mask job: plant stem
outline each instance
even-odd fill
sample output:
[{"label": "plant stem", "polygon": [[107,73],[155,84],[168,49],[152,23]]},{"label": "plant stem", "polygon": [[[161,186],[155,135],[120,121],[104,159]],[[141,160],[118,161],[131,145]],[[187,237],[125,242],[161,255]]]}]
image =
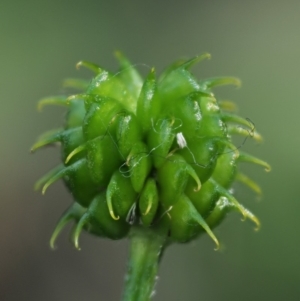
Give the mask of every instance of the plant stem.
[{"label": "plant stem", "polygon": [[154,291],[154,287],[156,282],[159,262],[166,240],[166,236],[155,230],[143,227],[135,226],[131,229],[130,238],[130,251],[127,274],[125,278],[125,287],[122,301],[149,301]]}]

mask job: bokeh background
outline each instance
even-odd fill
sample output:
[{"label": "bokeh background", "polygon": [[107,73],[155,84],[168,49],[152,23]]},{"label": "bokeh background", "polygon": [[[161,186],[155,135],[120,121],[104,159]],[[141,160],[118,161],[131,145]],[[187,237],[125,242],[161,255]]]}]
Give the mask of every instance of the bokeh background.
[{"label": "bokeh background", "polygon": [[[113,50],[120,49],[134,62],[156,67],[160,70],[178,57],[189,57],[206,52],[212,53],[212,60],[204,62],[194,68],[194,73],[200,77],[219,75],[235,75],[242,79],[243,85],[241,89],[231,87],[217,88],[216,93],[222,99],[232,99],[239,104],[239,114],[252,120],[265,139],[259,146],[249,139],[242,148],[270,162],[274,170],[268,174],[258,167],[245,166],[244,170],[257,179],[264,191],[263,199],[257,202],[255,194],[240,185],[236,189],[239,200],[257,214],[262,222],[261,232],[255,233],[250,222],[241,222],[238,214],[231,214],[216,232],[223,245],[222,251],[215,252],[211,239],[204,237],[190,244],[173,246],[168,249],[162,262],[155,300],[207,300],[256,300],[289,301],[300,300],[300,252],[299,233],[300,227],[299,176],[300,54],[300,0],[223,1],[145,1],[87,0],[83,1],[1,0],[0,5],[0,178],[0,301],[32,300],[55,301],[70,300],[111,301],[120,299],[128,245],[126,241],[111,242],[86,235],[81,236],[82,251],[78,252],[69,244],[67,230],[58,238],[58,250],[50,251],[48,241],[56,221],[72,200],[61,183],[54,184],[44,196],[33,191],[33,183],[46,171],[56,165],[59,159],[59,150],[50,148],[32,155],[28,152],[36,137],[44,131],[60,126],[65,112],[62,108],[46,107],[41,114],[36,111],[36,103],[41,97],[63,93],[62,80],[67,77],[87,77],[92,75],[85,70],[75,70],[75,63],[82,59],[96,62],[109,69],[116,70],[117,65],[113,57]],[[140,65],[139,70],[145,75],[150,68]]]}]

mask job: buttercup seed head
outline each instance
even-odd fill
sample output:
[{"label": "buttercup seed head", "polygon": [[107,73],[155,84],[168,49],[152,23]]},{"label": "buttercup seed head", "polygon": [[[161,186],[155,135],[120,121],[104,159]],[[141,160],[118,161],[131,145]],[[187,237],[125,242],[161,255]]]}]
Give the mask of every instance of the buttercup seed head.
[{"label": "buttercup seed head", "polygon": [[73,221],[76,227],[72,232],[74,244],[79,249],[78,239],[82,229],[97,236],[118,239],[125,237],[132,226],[137,224],[146,228],[164,228],[170,240],[177,242],[188,242],[205,231],[218,246],[219,243],[212,229],[221,222],[228,211],[236,210],[240,212],[244,219],[250,219],[259,227],[259,221],[250,211],[242,206],[229,191],[236,179],[260,194],[260,188],[254,181],[239,171],[239,162],[248,162],[260,165],[269,170],[269,165],[263,161],[240,151],[231,141],[232,135],[248,136],[260,141],[261,137],[253,128],[252,122],[234,114],[235,105],[228,101],[219,102],[210,90],[215,86],[228,84],[241,85],[237,78],[215,78],[199,80],[194,77],[190,70],[193,65],[210,56],[205,54],[186,61],[178,61],[171,65],[157,78],[153,67],[144,81],[136,69],[119,51],[116,55],[122,69],[114,74],[90,62],[81,61],[76,66],[90,68],[96,74],[90,82],[74,79],[67,79],[63,85],[81,90],[80,94],[46,98],[39,102],[38,109],[51,104],[64,106],[68,109],[64,128],[48,132],[41,136],[32,148],[33,151],[47,145],[57,143],[61,143],[62,164],[49,172],[38,181],[35,187],[45,192],[49,185],[62,178],[73,197],[74,202],[61,217],[51,239],[52,248],[58,234],[68,222]]}]

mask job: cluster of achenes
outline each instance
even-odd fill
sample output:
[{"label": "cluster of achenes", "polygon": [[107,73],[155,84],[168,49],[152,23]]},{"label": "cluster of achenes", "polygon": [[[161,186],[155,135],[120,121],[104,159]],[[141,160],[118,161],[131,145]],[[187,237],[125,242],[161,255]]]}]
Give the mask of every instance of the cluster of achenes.
[{"label": "cluster of achenes", "polygon": [[82,89],[82,94],[63,97],[52,97],[41,100],[39,106],[54,104],[66,106],[68,110],[64,128],[48,132],[41,136],[32,148],[33,151],[44,146],[60,142],[62,150],[62,164],[51,171],[36,183],[36,188],[45,192],[49,185],[62,178],[72,194],[75,201],[63,215],[58,223],[51,240],[52,247],[58,234],[67,222],[72,220],[76,223],[72,234],[74,243],[78,248],[78,236],[83,229],[98,236],[119,239],[127,235],[132,225],[138,224],[147,227],[163,227],[171,240],[178,242],[187,242],[206,231],[218,246],[218,241],[211,229],[217,225],[229,210],[236,210],[259,226],[259,220],[238,202],[229,191],[235,180],[243,182],[259,194],[260,190],[256,183],[237,170],[239,162],[249,162],[269,168],[268,164],[248,154],[239,151],[231,142],[231,135],[251,135],[254,139],[261,140],[260,135],[252,129],[252,125],[248,120],[233,114],[234,105],[227,101],[217,101],[211,90],[214,86],[228,84],[240,85],[236,78],[212,78],[198,81],[189,71],[192,66],[210,55],[205,54],[186,61],[177,61],[166,69],[157,80],[155,70],[151,69],[145,81],[126,58],[117,53],[121,68],[119,72],[113,74],[92,63],[80,62],[77,66],[84,66],[97,73],[90,82],[72,79],[65,82],[70,87]]}]

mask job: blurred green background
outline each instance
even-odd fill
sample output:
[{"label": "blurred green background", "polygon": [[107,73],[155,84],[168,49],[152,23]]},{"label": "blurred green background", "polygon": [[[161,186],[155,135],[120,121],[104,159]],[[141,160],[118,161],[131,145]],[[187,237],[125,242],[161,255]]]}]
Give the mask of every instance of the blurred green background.
[{"label": "blurred green background", "polygon": [[[118,67],[112,55],[114,50],[121,49],[133,62],[154,66],[159,70],[180,56],[190,57],[207,51],[212,54],[212,60],[195,67],[193,72],[200,77],[219,75],[234,75],[242,79],[242,89],[227,87],[215,90],[220,99],[230,98],[238,103],[240,115],[251,119],[266,140],[259,146],[249,139],[242,149],[270,162],[273,172],[266,174],[261,168],[245,166],[244,170],[257,179],[265,192],[261,202],[256,201],[256,196],[244,187],[237,186],[237,198],[261,218],[262,230],[256,234],[250,222],[241,222],[238,214],[231,214],[215,232],[223,244],[222,251],[215,252],[211,239],[204,237],[190,244],[173,246],[168,249],[162,262],[155,300],[191,301],[238,300],[274,300],[300,300],[299,186],[299,157],[300,137],[299,133],[300,95],[300,0],[222,1],[111,1],[97,0],[73,1],[1,0],[0,5],[0,130],[1,140],[0,271],[0,300],[10,301],[25,300],[38,301],[85,300],[111,301],[120,299],[127,254],[127,241],[112,242],[85,235],[81,237],[82,252],[77,252],[68,242],[67,230],[58,239],[58,251],[50,251],[48,242],[56,220],[72,200],[61,183],[54,184],[44,197],[33,191],[33,183],[46,171],[57,164],[59,157],[58,150],[50,148],[32,155],[28,151],[38,135],[48,129],[58,127],[63,120],[64,109],[48,106],[41,114],[36,111],[36,103],[41,97],[63,93],[62,80],[67,77],[86,77],[91,74],[85,70],[75,70],[75,63],[82,59],[93,61],[114,71]],[[148,68],[141,66],[140,71],[146,75]]]}]

